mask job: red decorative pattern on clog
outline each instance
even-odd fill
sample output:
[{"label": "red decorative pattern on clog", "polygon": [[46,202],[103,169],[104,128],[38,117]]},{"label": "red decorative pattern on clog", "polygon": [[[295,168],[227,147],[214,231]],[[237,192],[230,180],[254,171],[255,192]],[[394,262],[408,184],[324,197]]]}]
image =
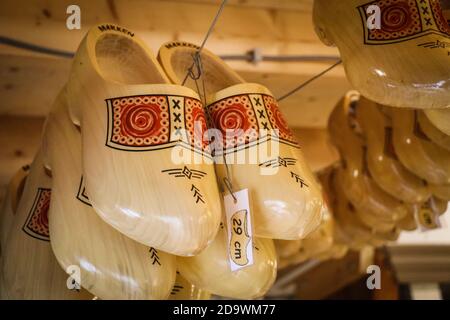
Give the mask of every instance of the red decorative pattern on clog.
[{"label": "red decorative pattern on clog", "polygon": [[288,124],[280,110],[278,105],[274,98],[270,96],[264,96],[264,102],[266,106],[268,115],[273,128],[278,130],[280,138],[286,140],[291,141],[295,141],[294,136],[288,125]]},{"label": "red decorative pattern on clog", "polygon": [[[359,7],[360,12],[365,35],[365,44],[385,44],[401,42],[434,33],[449,37],[450,32],[446,20],[443,16],[439,0],[379,0],[369,2]],[[368,6],[375,5],[380,8],[381,20],[381,29],[368,30],[367,23],[370,15],[367,12]]]},{"label": "red decorative pattern on clog", "polygon": [[[140,95],[136,96],[106,99],[108,113],[107,146],[116,149],[126,151],[147,151],[163,149],[174,146],[178,144],[201,151],[209,152],[207,139],[201,139],[207,129],[206,116],[200,101],[190,97],[163,95]],[[195,130],[195,122],[199,122],[199,129]]]},{"label": "red decorative pattern on clog", "polygon": [[219,129],[222,134],[224,148],[227,149],[244,146],[247,147],[265,141],[271,137],[285,143],[293,145],[298,145],[285,119],[280,111],[276,101],[271,95],[248,93],[225,98],[218,101],[212,104],[207,107],[207,113],[211,128]]},{"label": "red decorative pattern on clog", "polygon": [[49,241],[49,233],[48,212],[50,204],[51,190],[43,188],[38,188],[36,196],[34,202],[27,219],[23,227],[23,231],[29,235],[40,240]]}]

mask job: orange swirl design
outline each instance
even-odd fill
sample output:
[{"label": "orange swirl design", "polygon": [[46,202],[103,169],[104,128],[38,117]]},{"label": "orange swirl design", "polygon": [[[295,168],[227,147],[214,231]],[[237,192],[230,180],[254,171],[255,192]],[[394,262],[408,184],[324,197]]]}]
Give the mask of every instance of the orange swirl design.
[{"label": "orange swirl design", "polygon": [[161,110],[157,104],[142,104],[140,105],[130,105],[123,108],[121,112],[121,128],[123,135],[132,137],[137,138],[143,138],[158,135],[161,129],[161,120],[160,116]]}]

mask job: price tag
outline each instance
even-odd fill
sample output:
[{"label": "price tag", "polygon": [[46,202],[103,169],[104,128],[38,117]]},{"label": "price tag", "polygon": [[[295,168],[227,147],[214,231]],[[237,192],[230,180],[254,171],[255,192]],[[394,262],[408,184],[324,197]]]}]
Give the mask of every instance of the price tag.
[{"label": "price tag", "polygon": [[417,216],[416,218],[420,227],[421,231],[431,230],[441,228],[440,218],[438,213],[436,211],[431,202],[432,201],[428,201],[422,205],[417,211]]},{"label": "price tag", "polygon": [[236,201],[231,194],[229,194],[224,196],[224,203],[226,215],[226,221],[228,234],[229,254],[230,266],[232,271],[236,271],[249,266],[253,265],[253,234],[251,220],[250,203],[249,201],[248,188],[234,193]]}]

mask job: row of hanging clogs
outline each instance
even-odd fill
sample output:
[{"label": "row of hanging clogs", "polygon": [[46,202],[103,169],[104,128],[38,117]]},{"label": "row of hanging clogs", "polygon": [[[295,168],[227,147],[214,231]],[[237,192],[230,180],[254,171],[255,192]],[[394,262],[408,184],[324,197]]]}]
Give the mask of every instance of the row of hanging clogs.
[{"label": "row of hanging clogs", "polygon": [[412,231],[419,227],[430,230],[439,226],[439,216],[446,212],[450,194],[450,137],[433,125],[421,110],[393,108],[379,105],[365,98],[355,91],[350,91],[336,106],[329,119],[329,134],[331,141],[337,148],[341,156],[341,163],[335,164],[318,175],[327,196],[330,211],[325,216],[322,225],[314,232],[302,240],[292,241],[276,241],[280,268],[300,263],[310,259],[321,259],[342,256],[348,248],[358,250],[368,245],[380,246],[397,239],[401,231]]},{"label": "row of hanging clogs", "polygon": [[[321,223],[325,208],[319,186],[304,161],[271,93],[260,85],[247,83],[212,53],[203,49],[196,60],[199,47],[186,43],[169,43],[162,47],[157,61],[133,32],[119,26],[109,24],[96,26],[89,32],[78,49],[67,85],[58,98],[46,124],[43,145],[32,166],[15,214],[8,209],[2,218],[2,295],[11,298],[80,298],[85,293],[66,292],[67,276],[59,266],[68,271],[74,266],[80,268],[82,287],[102,299],[129,298],[165,298],[184,285],[175,285],[176,273],[197,290],[234,298],[256,298],[267,292],[276,275],[276,255],[272,239],[295,241],[312,252],[307,239],[328,234],[315,230]],[[428,44],[448,39],[448,29],[437,0],[430,0],[422,12],[410,1],[403,6],[409,17],[389,18],[399,12],[382,0],[374,2],[382,9],[382,31],[367,31],[365,16],[370,2],[354,0],[344,2],[315,0],[314,18],[319,35],[325,42],[337,44],[350,82],[367,97],[386,105],[427,109],[412,121],[408,110],[382,110],[391,125],[392,145],[402,169],[387,162],[377,165],[374,157],[367,155],[372,144],[361,119],[348,115],[355,98],[347,96],[340,111],[333,112],[330,128],[333,141],[341,151],[343,166],[325,175],[324,189],[329,188],[336,222],[332,233],[336,244],[349,243],[356,248],[368,242],[376,244],[398,237],[398,230],[415,228],[413,214],[420,207],[434,213],[442,211],[448,194],[448,161],[442,150],[448,141],[448,65],[445,50],[431,50]],[[253,266],[231,273],[228,260],[227,223],[222,211],[216,180],[233,191],[248,188],[251,194],[255,261]],[[273,139],[279,141],[280,155],[274,158],[259,158],[256,164],[233,164],[232,157],[247,159],[256,146],[264,147]],[[196,120],[202,129],[215,128],[224,135],[215,141],[221,152],[211,154],[211,147],[195,129]],[[175,155],[183,152],[216,161],[216,167],[210,162],[179,164]],[[431,143],[416,144],[418,121]],[[279,167],[276,174],[264,176],[260,174],[261,167]],[[413,27],[415,21],[423,21],[425,13],[432,26]],[[181,139],[178,133],[181,128],[192,134],[188,139]],[[278,129],[279,134],[271,136],[257,130]],[[410,189],[404,191],[391,177],[398,178]],[[240,130],[255,129],[249,135],[236,134]],[[427,59],[415,59],[427,49]],[[225,135],[226,129],[236,132],[231,138]],[[396,50],[384,50],[387,43]],[[371,171],[388,173],[375,176]],[[218,162],[223,156],[229,164]],[[327,230],[325,222],[318,230]],[[196,64],[198,77],[192,71]]]},{"label": "row of hanging clogs", "polygon": [[335,45],[339,50],[348,80],[358,92],[349,92],[333,111],[328,126],[332,143],[340,150],[342,164],[327,171],[321,180],[331,194],[333,212],[339,233],[347,238],[350,247],[357,249],[368,243],[378,245],[397,238],[400,230],[414,230],[418,223],[425,228],[436,227],[439,215],[446,211],[447,204],[450,199],[450,82],[448,78],[450,67],[448,63],[450,31],[448,20],[450,16],[448,0],[419,1],[315,0],[313,18],[317,35],[327,45]]},{"label": "row of hanging clogs", "polygon": [[[76,53],[68,82],[57,98],[46,121],[41,147],[32,164],[23,187],[21,199],[14,211],[8,203],[2,218],[1,261],[2,297],[12,299],[83,299],[95,296],[101,299],[165,299],[174,296],[205,298],[208,294],[244,299],[261,297],[270,288],[276,277],[277,260],[273,239],[295,240],[303,238],[315,230],[321,222],[324,208],[320,186],[306,164],[290,130],[269,90],[258,84],[248,84],[216,56],[204,48],[200,53],[204,103],[190,87],[196,88],[196,82],[190,79],[182,86],[183,80],[199,48],[189,43],[168,43],[161,48],[158,62],[135,34],[120,26],[107,24],[94,27],[88,32]],[[251,196],[253,235],[253,265],[232,272],[229,263],[230,245],[217,182],[232,181],[232,190],[248,189]],[[227,164],[213,165],[210,147],[203,138],[205,128],[216,128],[224,135],[217,145],[223,147],[221,155],[216,149],[216,160],[226,156]],[[247,156],[275,139],[279,142],[279,155],[259,155],[255,163],[236,164],[231,161],[233,157]],[[199,153],[203,162],[177,163],[179,153],[186,153],[190,161]],[[247,137],[229,137],[226,130],[236,132],[240,129],[246,132]],[[261,167],[277,168],[274,175],[260,175]],[[193,135],[185,139],[177,135],[180,128]],[[278,129],[278,136],[258,130],[263,128]],[[67,290],[79,285],[82,291]],[[193,127],[200,123],[200,133]]]},{"label": "row of hanging clogs", "polygon": [[[348,80],[361,93],[349,93],[334,110],[329,122],[329,129],[332,142],[338,147],[342,157],[342,164],[324,171],[321,175],[321,181],[327,193],[335,222],[333,232],[325,233],[317,231],[309,237],[322,236],[322,241],[312,241],[313,245],[308,250],[307,239],[294,241],[276,241],[281,265],[289,265],[313,257],[317,258],[316,249],[334,234],[334,242],[357,250],[368,244],[377,246],[396,239],[400,230],[415,230],[418,223],[427,228],[436,227],[437,216],[446,211],[447,203],[450,198],[449,178],[450,122],[450,93],[449,82],[450,66],[448,62],[450,31],[448,24],[450,13],[448,0],[421,1],[315,0],[313,18],[317,34],[325,44],[338,46]],[[379,26],[369,29],[369,23],[378,22]],[[398,108],[381,107],[372,101]]]},{"label": "row of hanging clogs", "polygon": [[338,259],[343,257],[348,252],[349,246],[341,236],[340,232],[341,232],[336,224],[336,220],[333,213],[334,209],[330,207],[324,214],[323,220],[319,228],[303,239],[297,240],[276,240],[275,243],[277,252],[279,269],[282,269],[291,266],[300,264],[308,260],[316,260],[323,261],[331,259]]},{"label": "row of hanging clogs", "polygon": [[[399,230],[415,230],[417,221],[422,228],[431,228],[438,225],[439,216],[446,211],[450,195],[450,151],[431,140],[422,129],[425,118],[421,110],[393,108],[379,105],[363,97],[358,92],[349,92],[333,111],[329,123],[330,138],[341,154],[342,165],[334,170],[335,196],[339,197],[339,191],[349,204],[346,216],[337,220],[353,219],[369,233],[376,234],[387,240],[395,240]],[[436,133],[437,128],[426,122],[427,127]],[[350,227],[350,223],[344,222],[342,227]]]}]

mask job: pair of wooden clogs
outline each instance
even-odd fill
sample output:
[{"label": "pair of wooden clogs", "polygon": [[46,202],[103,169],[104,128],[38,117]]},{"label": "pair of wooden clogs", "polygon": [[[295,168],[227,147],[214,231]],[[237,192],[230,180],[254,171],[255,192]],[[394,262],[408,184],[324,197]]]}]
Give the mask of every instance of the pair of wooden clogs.
[{"label": "pair of wooden clogs", "polygon": [[[262,296],[272,284],[276,275],[276,255],[272,239],[299,239],[309,234],[320,224],[323,206],[320,188],[304,160],[274,98],[267,89],[259,85],[246,83],[216,56],[206,50],[201,51],[203,94],[206,106],[193,90],[180,85],[199,47],[185,43],[168,43],[160,50],[158,62],[134,33],[116,25],[99,25],[89,31],[77,51],[68,83],[58,97],[47,120],[41,149],[32,165],[18,210],[2,248],[2,275],[5,291],[10,298],[77,298],[79,294],[67,289],[64,271],[73,272],[83,288],[101,299],[164,299],[180,289],[174,282],[185,282],[201,291],[234,298],[254,298]],[[248,188],[251,198],[254,233],[254,265],[232,273],[228,261],[229,247],[217,181],[223,182],[225,178],[231,179],[234,190]],[[208,127],[222,134],[214,149],[217,164],[215,169],[210,145],[205,132]],[[250,156],[256,154],[256,162],[239,164],[232,163],[232,157]],[[256,153],[274,141],[279,149],[278,154]],[[261,175],[261,168],[277,169],[273,175]],[[223,157],[227,158],[228,166],[217,161]],[[186,85],[196,88],[190,80]],[[177,269],[181,278],[176,280]]]},{"label": "pair of wooden clogs", "polygon": [[298,240],[279,240],[275,241],[278,258],[278,265],[279,269],[299,264],[311,259],[321,261],[331,259],[338,259],[343,257],[347,252],[349,247],[340,236],[338,228],[334,216],[331,211],[327,208],[324,213],[324,217],[322,223],[317,230],[313,232],[304,239]]}]

